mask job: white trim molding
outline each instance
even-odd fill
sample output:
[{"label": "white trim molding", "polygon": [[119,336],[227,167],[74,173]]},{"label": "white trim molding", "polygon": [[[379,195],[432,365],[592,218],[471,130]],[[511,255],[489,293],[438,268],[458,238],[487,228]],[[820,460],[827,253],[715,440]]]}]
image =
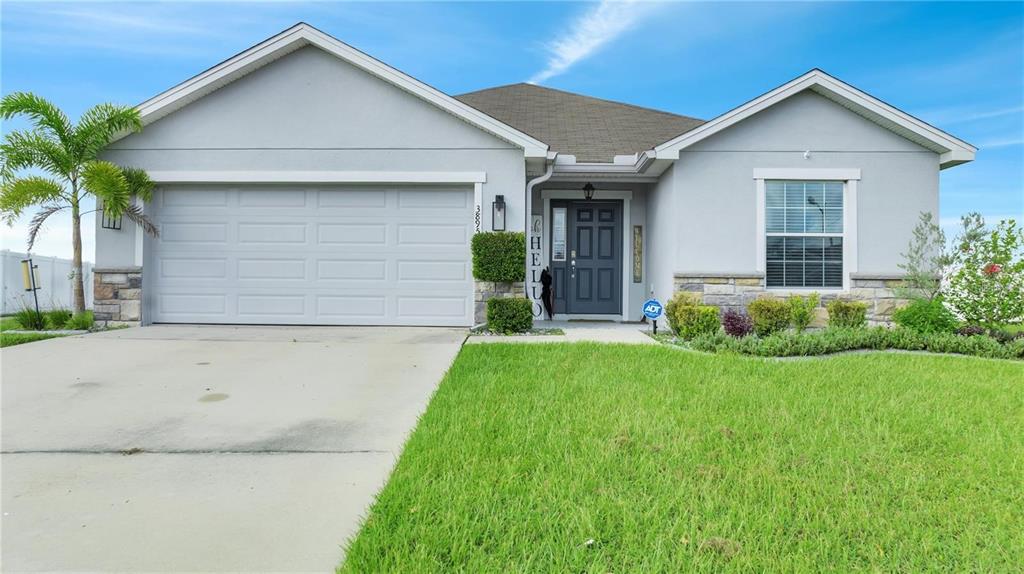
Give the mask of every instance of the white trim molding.
[{"label": "white trim molding", "polygon": [[754,168],[753,173],[754,180],[778,179],[801,180],[822,180],[845,181],[861,179],[861,169],[797,168]]},{"label": "white trim molding", "polygon": [[804,90],[810,90],[839,104],[875,123],[940,155],[940,169],[950,167],[974,160],[976,147],[928,124],[818,69],[813,70],[767,93],[721,115],[700,126],[655,147],[654,154],[659,159],[678,159],[681,150],[709,137]]},{"label": "white trim molding", "polygon": [[151,180],[157,183],[430,183],[479,184],[486,182],[486,172],[458,172],[364,171],[148,171]]},{"label": "white trim molding", "polygon": [[843,181],[843,233],[838,235],[843,236],[843,288],[768,288],[765,275],[765,289],[770,292],[783,294],[813,291],[826,292],[848,292],[851,287],[851,276],[858,271],[858,210],[857,197],[858,183],[861,178],[860,169],[755,168],[752,175],[755,183],[756,221],[755,269],[759,273],[766,273],[766,203],[765,180],[814,181]]},{"label": "white trim molding", "polygon": [[[276,35],[136,106],[145,126],[230,83],[245,75],[305,46],[315,46],[372,75],[432,104],[458,118],[522,149],[526,158],[547,158],[548,145],[378,60],[305,23],[299,23]],[[124,133],[118,135],[115,141],[128,135]]]},{"label": "white trim molding", "polygon": [[[632,239],[631,214],[631,201],[633,197],[633,191],[620,191],[596,190],[593,197],[594,200],[619,200],[623,201],[622,220],[622,249],[621,253],[622,275],[621,294],[622,298],[620,320],[624,322],[629,322],[629,291],[631,283],[631,260],[628,256]],[[543,205],[542,266],[550,263],[550,248],[551,220],[549,216],[551,209],[550,204],[552,199],[586,199],[582,190],[562,190],[553,189],[540,191]],[[556,314],[553,320],[584,319],[606,319],[617,315],[572,315]]]}]

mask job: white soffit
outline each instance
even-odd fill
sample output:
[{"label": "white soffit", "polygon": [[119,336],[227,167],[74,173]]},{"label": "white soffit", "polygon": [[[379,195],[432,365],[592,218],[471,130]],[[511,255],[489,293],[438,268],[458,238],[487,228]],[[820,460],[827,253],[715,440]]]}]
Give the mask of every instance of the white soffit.
[{"label": "white soffit", "polygon": [[305,46],[316,46],[356,67],[420,98],[472,125],[523,149],[526,157],[547,157],[548,145],[389,66],[305,23],[300,23],[252,47],[137,106],[145,126],[278,59]]},{"label": "white soffit", "polygon": [[694,144],[796,94],[808,89],[901,136],[939,154],[941,168],[951,167],[974,160],[977,148],[898,109],[819,70],[815,69],[763,95],[721,115],[698,127],[656,147],[657,158],[678,159],[680,150]]}]

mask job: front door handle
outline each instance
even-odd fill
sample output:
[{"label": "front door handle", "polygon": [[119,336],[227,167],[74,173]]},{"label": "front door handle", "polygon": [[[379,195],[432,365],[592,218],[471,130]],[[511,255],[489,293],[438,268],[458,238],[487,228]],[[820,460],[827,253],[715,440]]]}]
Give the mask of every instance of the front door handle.
[{"label": "front door handle", "polygon": [[576,265],[575,260],[571,260],[571,278],[575,278]]}]

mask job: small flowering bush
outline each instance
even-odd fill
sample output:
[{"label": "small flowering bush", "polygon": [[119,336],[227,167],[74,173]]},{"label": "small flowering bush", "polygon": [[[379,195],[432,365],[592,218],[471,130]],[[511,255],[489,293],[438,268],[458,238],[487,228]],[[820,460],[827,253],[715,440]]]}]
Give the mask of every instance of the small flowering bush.
[{"label": "small flowering bush", "polygon": [[753,332],[753,324],[749,316],[733,309],[728,309],[722,315],[721,321],[724,329],[727,334],[733,337],[740,338],[747,336]]},{"label": "small flowering bush", "polygon": [[958,314],[968,323],[994,329],[1003,324],[1018,322],[1024,317],[1024,229],[1018,227],[1015,220],[1004,220],[991,229],[986,228],[980,216],[973,214],[963,217],[963,231],[957,242],[955,253],[956,269],[950,278],[946,299]]}]

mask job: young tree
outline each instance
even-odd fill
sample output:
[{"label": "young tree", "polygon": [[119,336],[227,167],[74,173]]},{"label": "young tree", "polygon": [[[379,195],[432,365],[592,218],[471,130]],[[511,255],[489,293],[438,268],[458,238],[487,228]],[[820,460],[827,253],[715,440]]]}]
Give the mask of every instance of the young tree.
[{"label": "young tree", "polygon": [[897,264],[905,273],[902,287],[898,289],[900,295],[909,299],[935,299],[941,292],[942,280],[947,277],[955,258],[947,245],[945,233],[935,221],[931,212],[922,212],[906,252],[901,254],[905,262]]},{"label": "young tree", "polygon": [[83,199],[90,195],[95,198],[97,208],[114,218],[123,216],[141,227],[147,234],[156,235],[157,230],[134,199],[151,200],[153,184],[144,170],[121,167],[97,157],[118,133],[142,130],[141,118],[134,108],[101,103],[83,113],[77,124],[73,124],[63,112],[50,102],[32,93],[15,92],[0,99],[0,119],[6,120],[22,115],[31,121],[32,129],[11,131],[0,146],[0,214],[10,226],[25,210],[37,206],[41,208],[30,221],[27,245],[30,251],[44,222],[55,213],[70,210],[72,225],[74,311],[78,313],[84,311],[85,303],[82,267],[81,221]]},{"label": "young tree", "polygon": [[965,320],[972,324],[996,329],[1008,323],[1017,323],[1024,320],[1024,232],[1013,219],[1000,221],[995,228],[987,229],[980,215],[971,214],[962,218],[963,229],[955,244],[956,268],[950,279],[950,286],[946,299]]}]

